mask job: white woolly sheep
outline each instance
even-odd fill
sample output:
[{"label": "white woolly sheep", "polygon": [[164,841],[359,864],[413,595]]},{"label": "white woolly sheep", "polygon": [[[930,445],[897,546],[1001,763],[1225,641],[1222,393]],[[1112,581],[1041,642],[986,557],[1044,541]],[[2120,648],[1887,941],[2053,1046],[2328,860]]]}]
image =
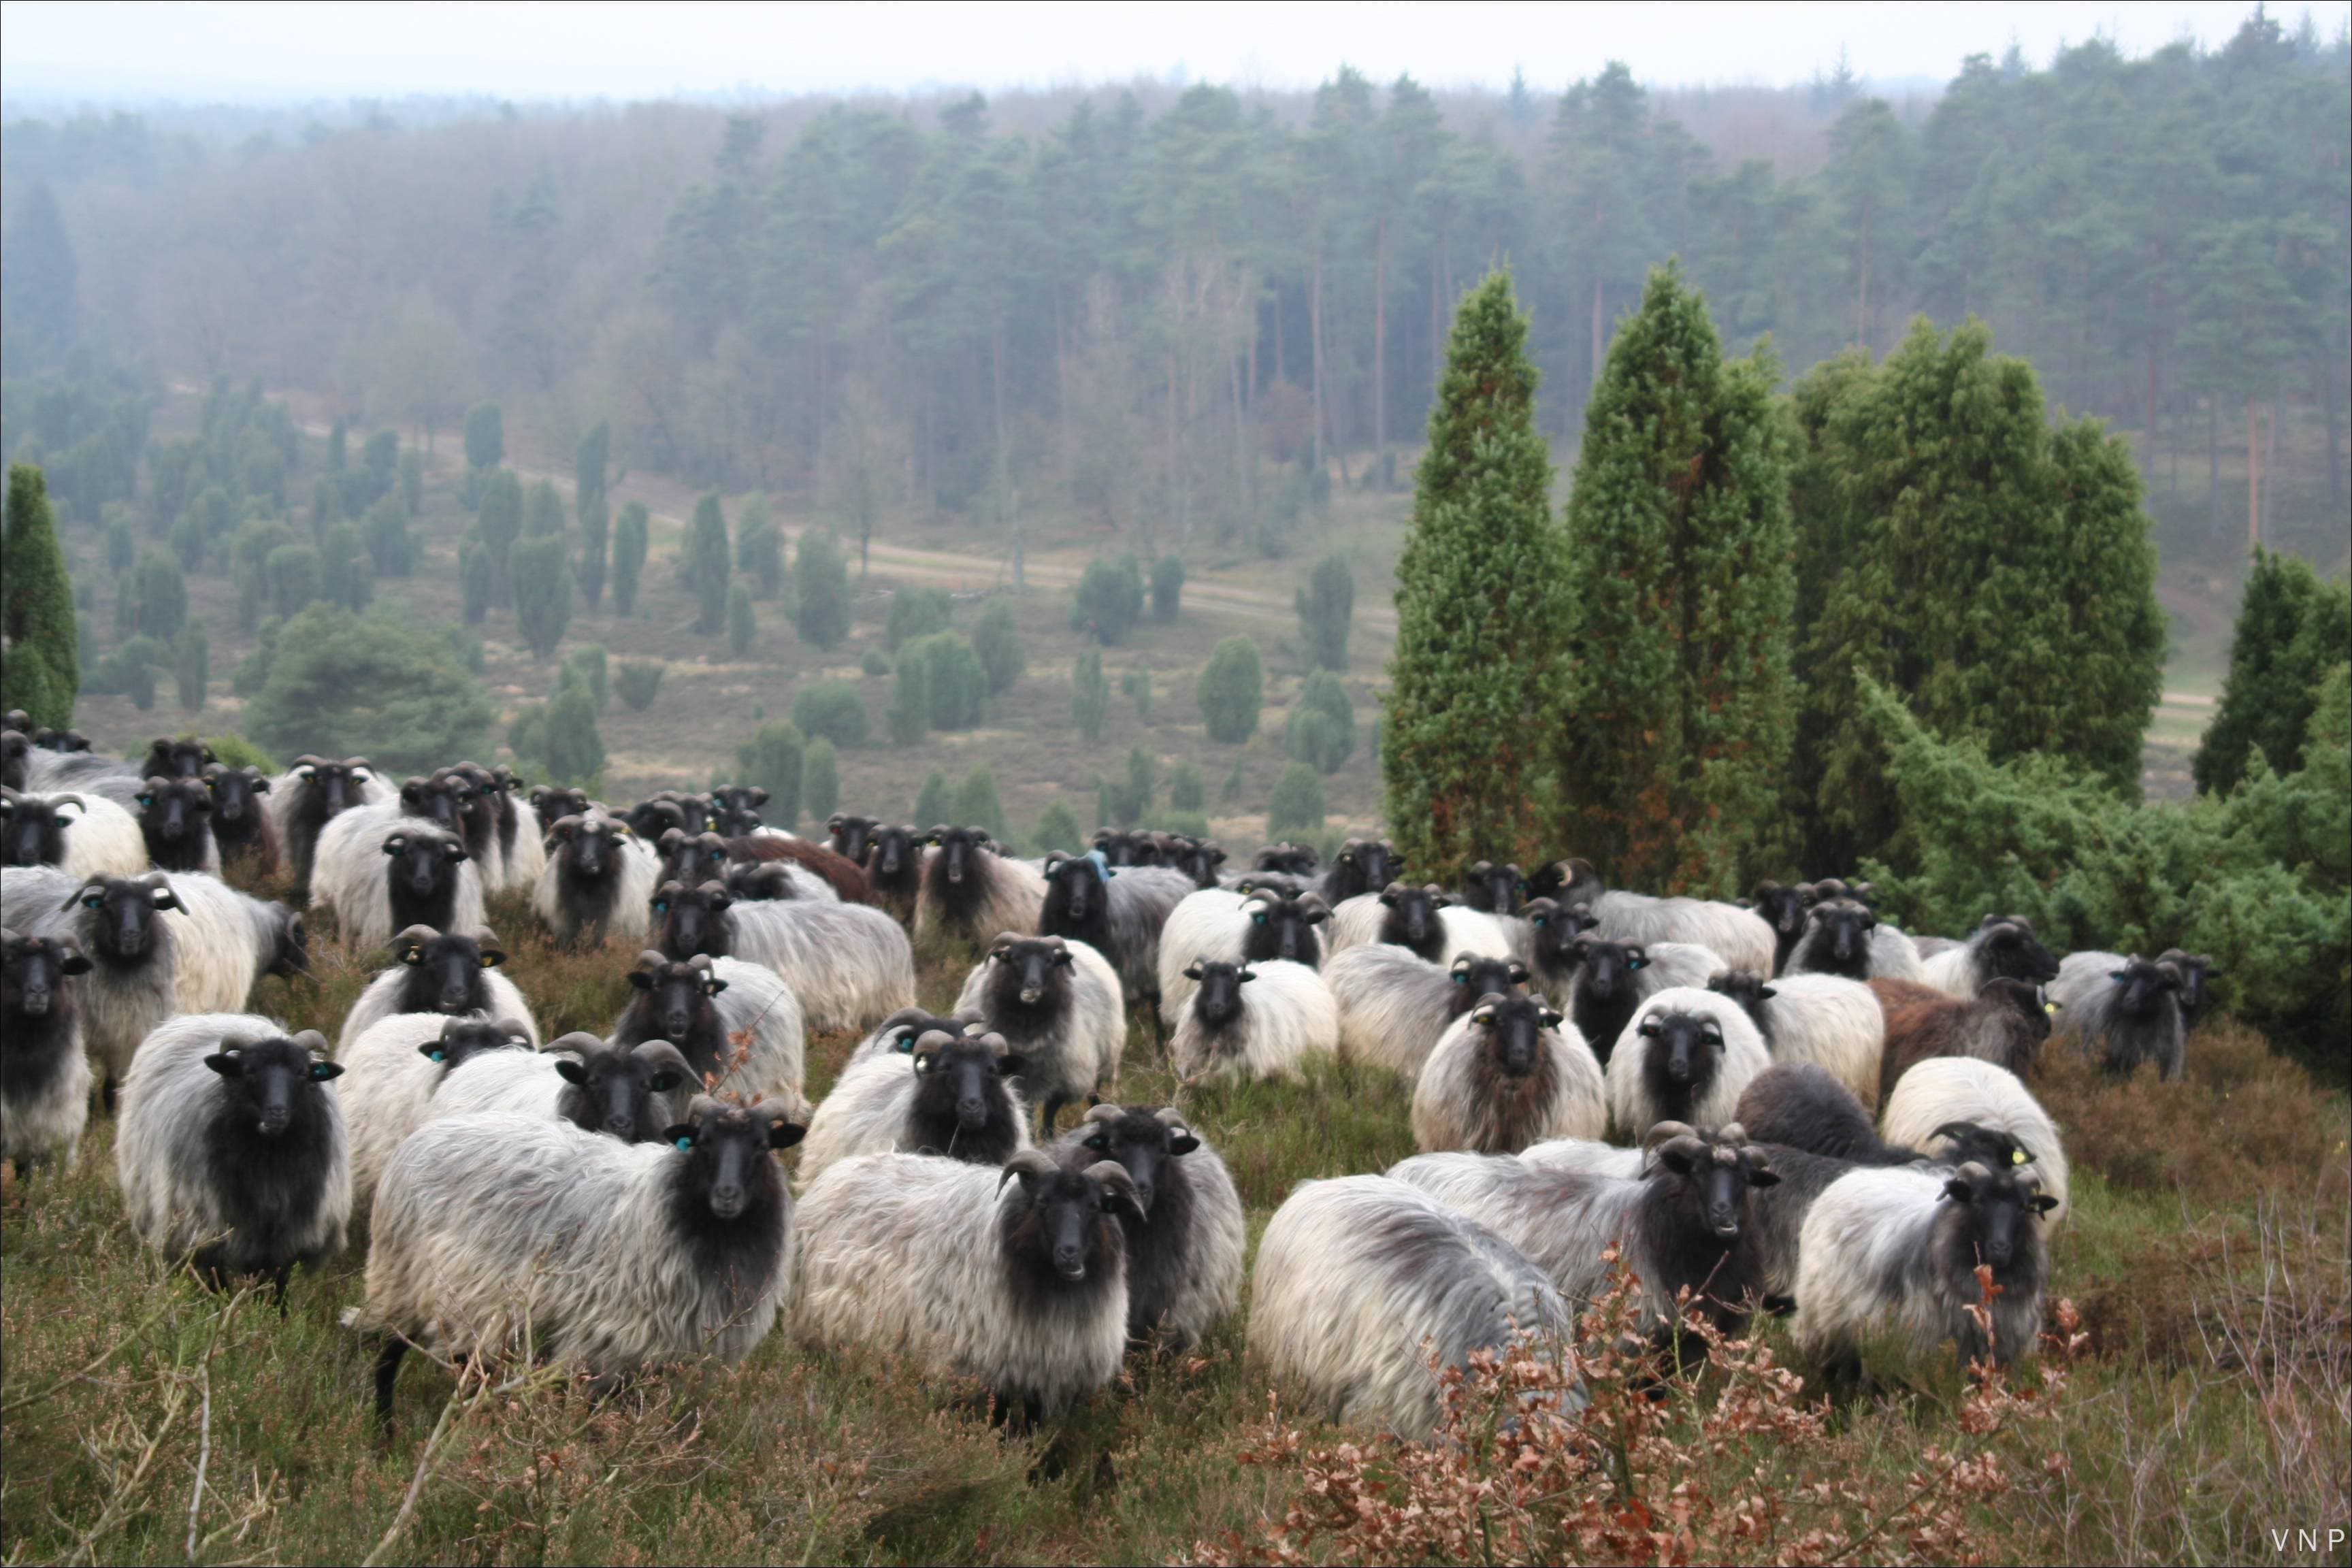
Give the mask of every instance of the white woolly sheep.
[{"label": "white woolly sheep", "polygon": [[1436,883],[1413,886],[1392,880],[1376,892],[1355,896],[1333,906],[1326,938],[1328,953],[1335,954],[1366,945],[1397,945],[1431,963],[1443,963],[1450,951],[1441,911],[1454,902],[1454,896]]},{"label": "white woolly sheep", "polygon": [[867,1154],[903,1152],[997,1166],[1030,1143],[1028,1110],[1009,1082],[1024,1069],[1020,1057],[1006,1052],[1002,1037],[926,1030],[900,1049],[888,1049],[848,1063],[812,1117],[798,1168],[803,1188],[835,1163]]},{"label": "white woolly sheep", "polygon": [[36,744],[28,753],[25,783],[20,787],[26,793],[53,795],[62,792],[103,795],[135,815],[135,801],[147,775],[142,770],[127,762],[94,754],[85,750],[64,752]]},{"label": "white woolly sheep", "polygon": [[1659,1121],[1681,1121],[1706,1128],[1731,1121],[1741,1091],[1771,1063],[1757,1027],[1733,1000],[1709,991],[1680,986],[1651,996],[1621,1035],[1606,1069],[1611,1115],[1621,1135],[1638,1138]]},{"label": "white woolly sheep", "polygon": [[1274,1215],[1257,1250],[1248,1334],[1249,1353],[1326,1418],[1418,1439],[1429,1436],[1440,1415],[1439,1381],[1430,1363],[1463,1367],[1472,1352],[1528,1341],[1538,1353],[1554,1353],[1574,1332],[1573,1312],[1538,1266],[1504,1238],[1405,1182],[1369,1175],[1300,1183]]},{"label": "white woolly sheep", "polygon": [[305,753],[285,773],[271,780],[267,804],[296,898],[308,899],[319,837],[329,820],[352,808],[390,799],[396,794],[390,783],[378,776],[364,756],[335,761]]},{"label": "white woolly sheep", "polygon": [[2109,1070],[2128,1075],[2143,1062],[2155,1061],[2164,1080],[2178,1080],[2184,1068],[2187,1025],[2182,999],[2183,973],[2178,966],[2100,951],[2069,953],[2048,994],[2056,1009],[2055,1032]]},{"label": "white woolly sheep", "polygon": [[1151,865],[1110,869],[1097,853],[1087,856],[1046,855],[1042,871],[1049,886],[1035,931],[1091,945],[1114,965],[1128,1005],[1149,1006],[1157,1016],[1160,941],[1162,930],[1174,909],[1196,889],[1191,878],[1181,871]]},{"label": "white woolly sheep", "polygon": [[533,908],[562,944],[571,945],[585,938],[600,942],[645,942],[652,925],[651,903],[659,880],[659,855],[621,820],[598,810],[584,816],[568,816],[557,820],[545,833],[541,864],[533,883]]},{"label": "white woolly sheep", "polygon": [[1320,974],[1305,964],[1276,960],[1237,964],[1213,960],[1193,965],[1185,973],[1194,990],[1170,1044],[1171,1064],[1187,1080],[1215,1077],[1254,1079],[1300,1078],[1309,1055],[1336,1055],[1339,1039],[1337,1006]]},{"label": "white woolly sheep", "polygon": [[1706,947],[1718,954],[1727,966],[1770,973],[1777,949],[1772,927],[1755,911],[1732,903],[1678,897],[1657,898],[1606,888],[1592,866],[1580,859],[1570,859],[1560,869],[1566,873],[1556,900],[1564,907],[1585,903],[1597,921],[1597,933],[1609,941],[1646,944],[1673,942]]},{"label": "white woolly sheep", "polygon": [[5,863],[14,866],[51,865],[70,877],[116,876],[136,877],[149,868],[148,854],[136,817],[103,795],[61,793],[46,795],[0,789],[0,824],[5,824]]},{"label": "white woolly sheep", "polygon": [[1579,1032],[1539,995],[1521,997],[1489,993],[1444,1034],[1419,1073],[1412,1105],[1412,1123],[1417,1146],[1425,1152],[1460,1150],[1488,1153],[1516,1153],[1530,1143],[1556,1138],[1600,1138],[1607,1129],[1608,1109],[1602,1071]]},{"label": "white woolly sheep", "polygon": [[758,1346],[772,1327],[793,1266],[793,1205],[773,1152],[797,1142],[803,1130],[775,1106],[733,1106],[700,1096],[659,1142],[626,1145],[554,1122],[496,1114],[435,1121],[403,1143],[380,1184],[366,1273],[367,1302],[345,1315],[346,1326],[385,1334],[375,1373],[376,1412],[388,1420],[400,1362],[410,1344],[443,1356],[500,1357],[524,1345],[601,1378],[704,1354],[733,1366]]},{"label": "white woolly sheep", "polygon": [[874,1154],[834,1164],[803,1192],[801,1249],[792,1284],[793,1327],[807,1342],[835,1348],[858,1345],[909,1358],[929,1373],[975,1379],[1033,1422],[1108,1384],[1118,1373],[1127,1341],[1128,1295],[1120,1212],[1146,1219],[1127,1170],[1108,1159],[1073,1173],[1043,1150],[1019,1151],[1002,1169],[905,1154]]},{"label": "white woolly sheep", "polygon": [[650,950],[641,953],[628,979],[635,994],[608,1035],[616,1045],[634,1046],[648,1039],[666,1039],[680,1050],[703,1087],[745,1098],[772,1100],[805,1122],[808,1107],[803,1097],[804,1029],[800,1006],[787,986],[770,970],[732,958],[711,959],[698,954],[681,964]]},{"label": "white woolly sheep", "polygon": [[446,1074],[432,1099],[431,1119],[481,1114],[509,1114],[568,1122],[584,1131],[604,1133],[625,1142],[658,1139],[670,1118],[674,1093],[690,1089],[698,1080],[683,1056],[665,1040],[646,1041],[632,1047],[614,1045],[583,1031],[562,1036],[538,1052],[495,1051],[478,1055]]},{"label": "white woolly sheep", "polygon": [[84,1045],[104,1081],[109,1108],[141,1042],[178,1010],[175,994],[180,937],[174,927],[184,922],[185,910],[161,870],[134,879],[109,878],[78,881],[48,868],[0,868],[0,922],[25,934],[71,938],[93,967],[80,983],[79,1000]]},{"label": "white woolly sheep", "polygon": [[916,985],[911,945],[903,928],[880,908],[841,901],[735,901],[719,882],[707,882],[693,889],[667,882],[656,891],[653,910],[660,922],[651,944],[676,961],[701,952],[715,958],[730,956],[770,968],[781,977],[801,1006],[806,1027],[818,1031],[867,1027],[915,1001]]},{"label": "white woolly sheep", "polygon": [[1382,1065],[1412,1081],[1445,1029],[1489,993],[1517,994],[1528,979],[1528,968],[1517,962],[1459,954],[1449,968],[1425,961],[1406,948],[1386,943],[1370,943],[1334,952],[1321,973],[1335,1002],[1341,1054],[1349,1059]]},{"label": "white woolly sheep", "polygon": [[1236,889],[1200,889],[1178,904],[1161,935],[1160,952],[1160,1012],[1164,1024],[1173,1028],[1186,1016],[1194,982],[1186,973],[1195,963],[1213,961],[1236,964],[1281,960],[1319,969],[1324,952],[1317,929],[1330,917],[1318,895],[1257,887],[1246,879]]},{"label": "white woolly sheep", "polygon": [[1223,1162],[1192,1131],[1175,1107],[1102,1105],[1090,1109],[1084,1123],[1066,1135],[1053,1151],[1066,1170],[1085,1171],[1102,1159],[1115,1161],[1129,1172],[1144,1218],[1125,1215],[1129,1338],[1142,1342],[1162,1332],[1179,1348],[1198,1342],[1216,1322],[1236,1310],[1246,1262],[1246,1227],[1244,1207]]},{"label": "white woolly sheep", "polygon": [[385,949],[386,968],[371,983],[349,1010],[338,1036],[336,1056],[342,1060],[351,1043],[380,1019],[398,1014],[436,1014],[450,1017],[476,1013],[519,1022],[535,1049],[541,1041],[538,1026],[518,986],[496,971],[508,957],[497,937],[487,929],[444,932],[421,925],[409,927],[394,937]]},{"label": "white woolly sheep", "polygon": [[1039,1108],[1041,1133],[1049,1138],[1063,1106],[1107,1091],[1117,1079],[1126,1041],[1127,1019],[1118,976],[1105,957],[1086,942],[1005,931],[997,935],[987,956],[971,971],[953,1008],[957,1014],[976,1016],[987,1031],[1001,1036],[1024,1062],[1019,1075],[1023,1100]]},{"label": "white woolly sheep", "polygon": [[922,841],[931,847],[923,856],[920,887],[914,905],[913,935],[919,942],[937,933],[974,942],[988,941],[998,931],[1029,932],[1037,930],[1047,891],[1047,881],[1039,867],[994,852],[989,834],[979,826],[934,826]]},{"label": "white woolly sheep", "polygon": [[1774,1062],[1810,1062],[1821,1067],[1861,1099],[1874,1102],[1879,1090],[1881,1061],[1885,1041],[1886,1021],[1877,995],[1867,984],[1836,975],[1808,973],[1786,975],[1769,982],[1747,970],[1726,970],[1708,979],[1707,987],[1737,1001],[1757,1026]]},{"label": "white woolly sheep", "polygon": [[475,929],[485,924],[480,878],[458,834],[425,820],[402,816],[397,799],[347,809],[329,821],[320,835],[312,877],[312,896],[335,912],[343,942],[362,952],[383,947],[395,932],[420,923],[441,931]]},{"label": "white woolly sheep", "polygon": [[84,1048],[73,977],[89,973],[91,964],[70,937],[0,931],[0,1023],[5,1029],[6,1072],[0,1074],[0,1157],[14,1163],[20,1174],[59,1156],[72,1165],[87,1122],[92,1075]]},{"label": "white woolly sheep", "polygon": [[[1856,1170],[1838,1179],[1814,1202],[1801,1229],[1791,1336],[1798,1349],[1838,1379],[1862,1371],[1864,1348],[1893,1342],[1904,1361],[1924,1360],[1945,1340],[1956,1341],[1961,1366],[1981,1359],[2010,1366],[2032,1352],[2040,1330],[2046,1268],[2042,1218],[2058,1200],[2037,1188],[2030,1166],[1996,1171],[1970,1161],[1948,1174],[1901,1168]],[[1985,1301],[1976,1269],[1989,1265],[2000,1294]],[[1992,1332],[1988,1337],[1968,1310],[1990,1308]]]},{"label": "white woolly sheep", "polygon": [[338,1085],[350,1148],[354,1220],[365,1217],[382,1175],[401,1143],[432,1117],[432,1098],[446,1075],[488,1050],[531,1051],[536,1047],[519,1019],[496,1020],[476,1014],[450,1017],[436,1012],[403,1012],[383,1016],[338,1050],[346,1075]]},{"label": "white woolly sheep", "polygon": [[911,1055],[916,1041],[925,1033],[937,1031],[952,1037],[984,1032],[977,1018],[952,1014],[942,1016],[933,1014],[919,1006],[900,1009],[881,1022],[853,1048],[844,1067],[883,1054]]},{"label": "white woolly sheep", "polygon": [[2068,1161],[2058,1127],[2018,1077],[1995,1065],[1970,1058],[1952,1057],[1925,1060],[1911,1068],[1895,1083],[1881,1112],[1878,1135],[1885,1143],[1918,1149],[1933,1157],[1949,1158],[1958,1142],[1947,1130],[1958,1123],[2007,1134],[2028,1153],[2041,1190],[2057,1200],[2048,1217],[2051,1226],[2063,1222],[2071,1211]]},{"label": "white woolly sheep", "polygon": [[289,1274],[297,1264],[312,1268],[342,1247],[352,1205],[350,1163],[340,1102],[328,1082],[344,1070],[324,1058],[326,1040],[313,1030],[290,1037],[273,1020],[249,1015],[184,1015],[163,1025],[141,1045],[122,1089],[116,1167],[131,1227],[144,1244],[173,1259],[187,1257],[204,1277],[271,1274],[281,1305]]},{"label": "white woolly sheep", "polygon": [[[1571,937],[1566,948],[1574,966],[1567,989],[1567,1014],[1591,1045],[1597,1060],[1606,1067],[1621,1037],[1640,1008],[1658,994],[1670,989],[1704,987],[1708,978],[1724,968],[1721,958],[1709,949],[1679,942],[1638,943],[1617,942],[1587,932]],[[1558,964],[1539,956],[1534,965],[1538,981]]]},{"label": "white woolly sheep", "polygon": [[176,1008],[183,1013],[231,1013],[244,1010],[255,982],[263,975],[288,976],[309,972],[307,944],[301,914],[287,906],[260,900],[231,888],[215,877],[198,872],[167,873],[166,878],[188,919],[177,934],[179,951],[175,976]]},{"label": "white woolly sheep", "polygon": [[2059,978],[2060,963],[2040,941],[2025,917],[1986,914],[1978,930],[1955,947],[1945,949],[1922,961],[1919,981],[1962,1000],[1973,999],[1995,978],[2008,978],[2042,985]]}]

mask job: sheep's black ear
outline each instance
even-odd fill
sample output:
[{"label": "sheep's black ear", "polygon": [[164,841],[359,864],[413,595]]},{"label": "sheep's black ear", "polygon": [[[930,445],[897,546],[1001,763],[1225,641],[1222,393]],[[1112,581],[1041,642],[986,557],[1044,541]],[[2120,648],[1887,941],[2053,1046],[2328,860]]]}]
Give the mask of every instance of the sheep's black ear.
[{"label": "sheep's black ear", "polygon": [[1956,1175],[1946,1182],[1943,1188],[1943,1195],[1961,1204],[1974,1203],[1975,1190],[1971,1183]]},{"label": "sheep's black ear", "polygon": [[1187,967],[1184,973],[1185,977],[1197,982],[1203,978],[1203,972],[1200,963],[1196,962]]},{"label": "sheep's black ear", "polygon": [[631,986],[638,990],[650,991],[654,985],[654,975],[647,970],[632,970],[626,977]]},{"label": "sheep's black ear", "polygon": [[1019,1076],[1026,1065],[1024,1058],[1017,1053],[1006,1052],[995,1058],[997,1070],[1000,1077],[1008,1078]]},{"label": "sheep's black ear", "polygon": [[1171,1153],[1181,1156],[1196,1151],[1201,1147],[1200,1140],[1190,1131],[1176,1133],[1171,1140]]},{"label": "sheep's black ear", "polygon": [[341,1076],[347,1070],[342,1064],[326,1060],[315,1060],[310,1063],[308,1075],[311,1082],[323,1082]]},{"label": "sheep's black ear", "polygon": [[2043,1193],[2036,1193],[2027,1202],[2027,1207],[2032,1212],[2038,1215],[2045,1215],[2058,1206],[2059,1199],[2053,1194]]},{"label": "sheep's black ear", "polygon": [[443,845],[443,852],[445,858],[454,862],[466,860],[470,858],[469,853],[462,845],[453,842]]},{"label": "sheep's black ear", "polygon": [[480,965],[484,968],[496,968],[505,962],[508,955],[500,949],[484,946],[480,949],[478,954]]},{"label": "sheep's black ear", "polygon": [[807,1132],[805,1126],[789,1121],[776,1121],[770,1126],[769,1142],[772,1149],[781,1150],[793,1146],[802,1142]]},{"label": "sheep's black ear", "polygon": [[667,1127],[662,1135],[663,1141],[682,1151],[690,1150],[697,1137],[697,1128],[691,1123],[680,1123]]},{"label": "sheep's black ear", "polygon": [[713,977],[705,981],[703,986],[706,994],[714,996],[722,993],[729,988],[730,983],[722,979]]},{"label": "sheep's black ear", "polygon": [[204,1059],[206,1067],[223,1078],[234,1078],[242,1076],[242,1063],[240,1055],[236,1049],[207,1055]]},{"label": "sheep's black ear", "polygon": [[1769,1187],[1779,1184],[1781,1178],[1778,1173],[1768,1168],[1752,1168],[1748,1174],[1748,1184],[1752,1187]]},{"label": "sheep's black ear", "polygon": [[1696,1162],[1691,1149],[1681,1146],[1684,1141],[1677,1138],[1661,1146],[1656,1154],[1659,1164],[1678,1174],[1688,1174],[1695,1169]]},{"label": "sheep's black ear", "polygon": [[1235,978],[1237,983],[1244,984],[1255,981],[1257,977],[1255,973],[1244,968],[1237,971]]},{"label": "sheep's black ear", "polygon": [[671,1068],[664,1068],[652,1075],[648,1081],[648,1086],[654,1092],[666,1093],[684,1081],[683,1075]]},{"label": "sheep's black ear", "polygon": [[558,1058],[555,1062],[556,1070],[564,1080],[574,1085],[586,1085],[589,1081],[589,1074],[583,1064],[567,1058]]},{"label": "sheep's black ear", "polygon": [[416,1048],[419,1055],[431,1061],[441,1062],[446,1060],[446,1053],[442,1040],[437,1037],[422,1043]]},{"label": "sheep's black ear", "polygon": [[389,837],[383,841],[382,852],[388,857],[396,856],[403,852],[406,846],[406,838],[404,835],[396,834]]},{"label": "sheep's black ear", "polygon": [[62,953],[58,960],[58,968],[61,974],[77,975],[91,972],[93,965],[92,961],[78,951],[68,950]]}]

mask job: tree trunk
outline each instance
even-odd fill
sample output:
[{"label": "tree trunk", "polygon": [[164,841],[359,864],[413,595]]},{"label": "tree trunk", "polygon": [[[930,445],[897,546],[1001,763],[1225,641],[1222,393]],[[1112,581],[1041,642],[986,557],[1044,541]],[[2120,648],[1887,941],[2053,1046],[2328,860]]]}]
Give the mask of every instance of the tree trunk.
[{"label": "tree trunk", "polygon": [[2259,546],[2262,542],[2261,515],[2261,453],[2259,440],[2259,405],[2250,394],[2247,403],[2249,525],[2249,548]]},{"label": "tree trunk", "polygon": [[2332,363],[2324,361],[2319,365],[2319,396],[2325,416],[2329,498],[2331,507],[2340,507],[2344,498],[2343,462],[2339,419],[2339,406],[2336,395],[2338,376],[2344,363],[2339,359]]},{"label": "tree trunk", "polygon": [[1386,277],[1388,262],[1388,214],[1383,210],[1376,225],[1373,420],[1373,469],[1375,485],[1384,493],[1389,487],[1385,446],[1387,433],[1385,355],[1386,339]]},{"label": "tree trunk", "polygon": [[1603,282],[1596,266],[1591,294],[1590,314],[1590,343],[1591,362],[1587,402],[1597,393],[1598,383],[1603,371]]},{"label": "tree trunk", "polygon": [[2218,397],[2207,400],[2208,424],[2208,449],[2209,539],[2218,535],[2221,520],[2221,506],[2219,489]]},{"label": "tree trunk", "polygon": [[1859,237],[1857,314],[1855,341],[1866,353],[1869,347],[1868,324],[1868,307],[1871,248],[1870,206],[1865,203],[1863,212]]},{"label": "tree trunk", "polygon": [[1310,279],[1309,298],[1313,436],[1312,450],[1315,466],[1320,469],[1327,461],[1325,440],[1327,411],[1325,390],[1322,315],[1323,257],[1319,236],[1313,257]]},{"label": "tree trunk", "polygon": [[[2144,484],[2152,483],[2157,431],[2158,376],[2158,342],[2163,294],[2160,270],[2152,279],[2149,294],[2149,322],[2147,341],[2143,399],[2143,430],[2141,471]],[[2158,243],[2157,258],[2160,268],[2163,250]]]}]

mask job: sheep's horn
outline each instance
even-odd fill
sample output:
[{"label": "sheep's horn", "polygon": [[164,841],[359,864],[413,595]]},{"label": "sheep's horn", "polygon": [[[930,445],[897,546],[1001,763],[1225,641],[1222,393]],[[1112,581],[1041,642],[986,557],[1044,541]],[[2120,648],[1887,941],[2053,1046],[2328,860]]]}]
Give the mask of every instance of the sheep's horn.
[{"label": "sheep's horn", "polygon": [[1696,1130],[1686,1123],[1672,1121],[1663,1121],[1654,1124],[1643,1139],[1642,1146],[1645,1153],[1665,1142],[1679,1138],[1696,1138]]},{"label": "sheep's horn", "polygon": [[1160,1107],[1154,1112],[1155,1120],[1164,1126],[1177,1130],[1189,1131],[1189,1125],[1181,1112],[1174,1106]]},{"label": "sheep's horn", "polygon": [[956,1037],[942,1030],[932,1029],[924,1031],[914,1043],[915,1050],[919,1053],[927,1048],[933,1048],[956,1043]]},{"label": "sheep's horn", "polygon": [[1148,1215],[1149,1205],[1141,1198],[1130,1174],[1123,1165],[1114,1161],[1100,1161],[1088,1167],[1084,1173],[1107,1188],[1126,1197],[1139,1211]]},{"label": "sheep's horn", "polygon": [[1034,1147],[1017,1151],[1005,1163],[1001,1172],[999,1188],[1016,1175],[1045,1175],[1055,1173],[1059,1168],[1053,1156]]},{"label": "sheep's horn", "polygon": [[635,972],[648,972],[656,971],[667,963],[668,960],[665,954],[656,949],[646,949],[641,951],[633,966]]},{"label": "sheep's horn", "polygon": [[1122,1119],[1125,1113],[1122,1108],[1114,1103],[1104,1103],[1090,1108],[1083,1121],[1087,1122],[1115,1122]]}]

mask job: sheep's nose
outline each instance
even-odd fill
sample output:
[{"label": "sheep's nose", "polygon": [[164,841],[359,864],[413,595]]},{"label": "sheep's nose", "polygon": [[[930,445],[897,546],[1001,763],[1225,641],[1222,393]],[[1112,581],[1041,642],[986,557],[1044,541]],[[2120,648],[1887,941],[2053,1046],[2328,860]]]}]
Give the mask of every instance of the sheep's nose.
[{"label": "sheep's nose", "polygon": [[50,995],[47,990],[28,990],[24,994],[21,1011],[27,1016],[41,1016],[47,1014],[50,1006]]},{"label": "sheep's nose", "polygon": [[285,1110],[273,1109],[263,1111],[257,1121],[257,1131],[264,1136],[277,1136],[282,1134],[288,1123],[288,1115]]},{"label": "sheep's nose", "polygon": [[959,1124],[968,1130],[977,1129],[985,1123],[987,1117],[987,1103],[980,1098],[963,1098],[957,1102],[956,1112]]},{"label": "sheep's nose", "polygon": [[713,1214],[721,1219],[731,1219],[740,1215],[745,1205],[744,1193],[740,1187],[733,1184],[721,1184],[713,1186],[708,1202]]},{"label": "sheep's nose", "polygon": [[1710,1215],[1710,1226],[1716,1237],[1720,1239],[1728,1240],[1736,1237],[1740,1230],[1736,1214],[1719,1211]]},{"label": "sheep's nose", "polygon": [[604,1125],[605,1131],[625,1139],[632,1137],[635,1131],[635,1115],[621,1113],[614,1113],[606,1115]]},{"label": "sheep's nose", "polygon": [[1076,1246],[1065,1245],[1055,1248],[1054,1258],[1055,1268],[1065,1279],[1075,1281],[1084,1279],[1085,1271],[1083,1251]]},{"label": "sheep's nose", "polygon": [[1995,1241],[1988,1244],[1985,1248],[1986,1260],[1997,1268],[2007,1265],[2011,1259],[2012,1250],[2011,1244],[2005,1241]]},{"label": "sheep's nose", "polygon": [[1033,1005],[1039,1001],[1043,994],[1041,986],[1024,985],[1020,992],[1020,999],[1024,1005]]}]

